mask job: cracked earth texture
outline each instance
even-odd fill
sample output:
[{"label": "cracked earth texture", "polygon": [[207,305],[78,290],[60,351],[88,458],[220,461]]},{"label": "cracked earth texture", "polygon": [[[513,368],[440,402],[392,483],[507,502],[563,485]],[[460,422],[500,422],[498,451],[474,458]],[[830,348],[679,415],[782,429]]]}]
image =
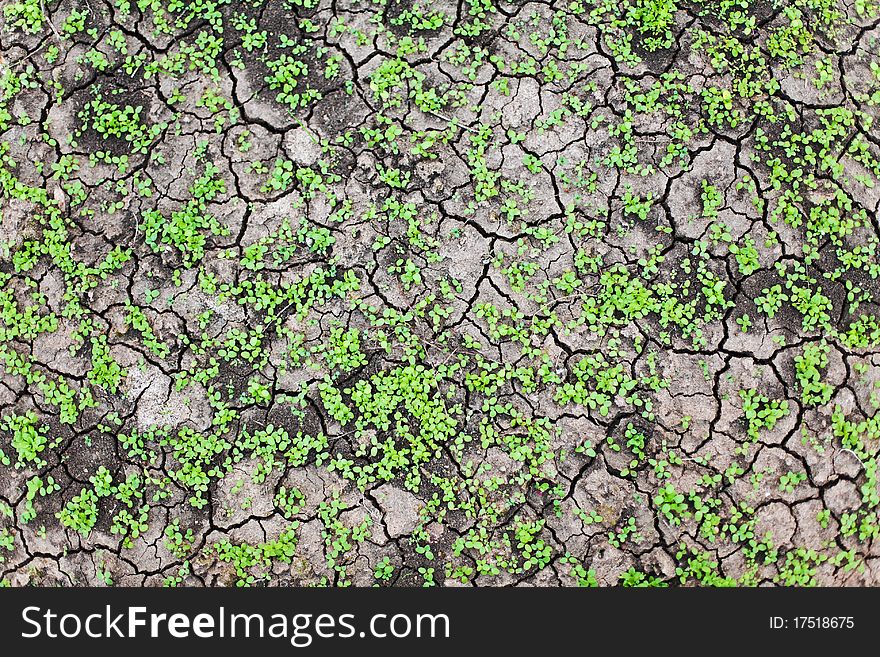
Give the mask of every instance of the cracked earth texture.
[{"label": "cracked earth texture", "polygon": [[619,0],[404,2],[397,0],[7,0],[0,4],[0,574],[3,585],[588,586],[877,585],[880,581],[878,457],[880,408],[880,185],[880,3],[876,0]]}]

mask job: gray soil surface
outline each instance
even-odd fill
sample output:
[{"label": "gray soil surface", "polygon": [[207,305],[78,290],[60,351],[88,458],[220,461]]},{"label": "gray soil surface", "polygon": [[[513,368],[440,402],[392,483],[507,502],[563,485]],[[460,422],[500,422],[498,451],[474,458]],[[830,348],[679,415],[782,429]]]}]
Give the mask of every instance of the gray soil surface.
[{"label": "gray soil surface", "polygon": [[398,0],[83,0],[3,0],[0,13],[0,578],[6,585],[714,586],[879,584],[880,408],[880,4],[874,0],[671,0],[402,2]]}]

